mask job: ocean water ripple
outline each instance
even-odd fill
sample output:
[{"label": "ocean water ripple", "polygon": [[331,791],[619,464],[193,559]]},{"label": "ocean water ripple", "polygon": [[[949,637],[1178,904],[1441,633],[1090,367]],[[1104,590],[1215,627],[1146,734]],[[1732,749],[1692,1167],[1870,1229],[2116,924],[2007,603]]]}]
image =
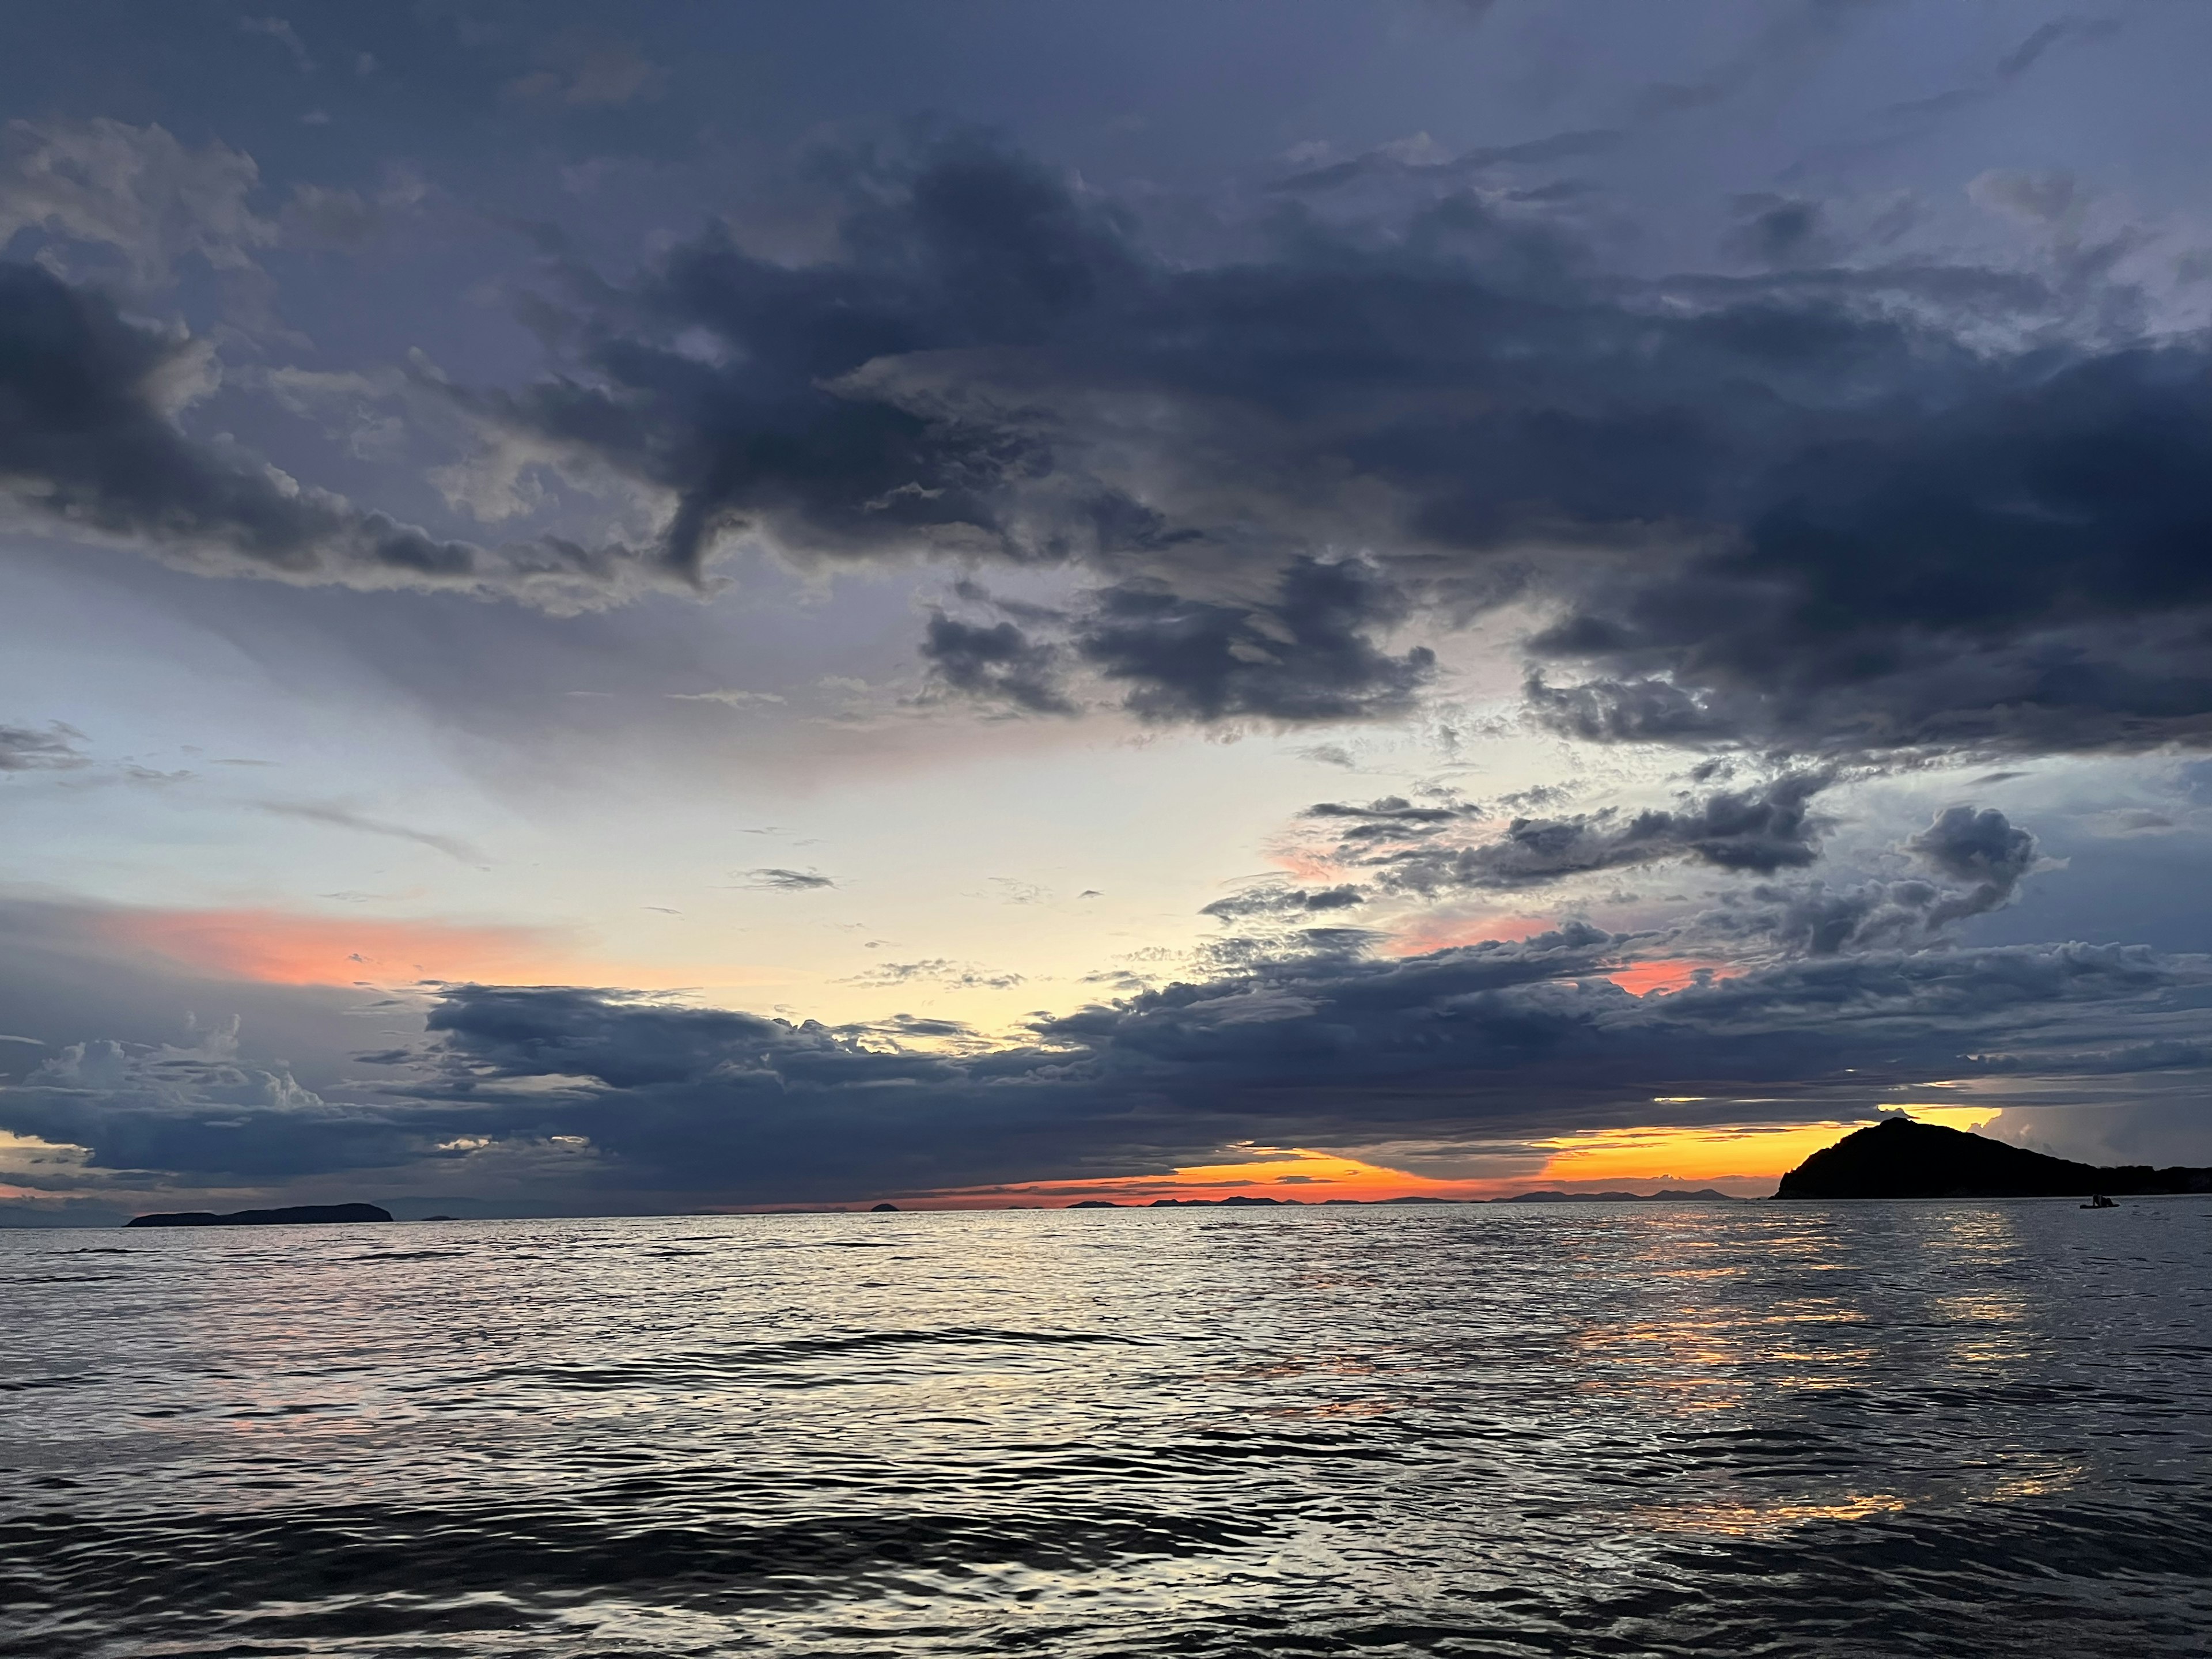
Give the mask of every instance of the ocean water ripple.
[{"label": "ocean water ripple", "polygon": [[70,1232],[1,1231],[0,1655],[32,1659],[303,1655],[502,1659],[725,1655],[2021,1655],[2212,1651],[2212,1203],[2178,1198],[2090,1213],[2063,1203],[917,1213],[177,1231],[110,1246]]}]

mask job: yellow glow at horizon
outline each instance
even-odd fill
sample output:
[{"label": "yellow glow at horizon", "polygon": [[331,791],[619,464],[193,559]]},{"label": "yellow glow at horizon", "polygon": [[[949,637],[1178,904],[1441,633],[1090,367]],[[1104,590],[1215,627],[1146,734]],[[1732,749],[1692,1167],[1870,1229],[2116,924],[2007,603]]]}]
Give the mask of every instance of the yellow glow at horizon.
[{"label": "yellow glow at horizon", "polygon": [[[1693,1127],[1657,1127],[1595,1131],[1535,1142],[1554,1152],[1540,1171],[1543,1179],[1564,1182],[1672,1180],[1691,1182],[1740,1177],[1778,1177],[1864,1124],[1832,1121],[1784,1127],[1740,1125]],[[1884,1104],[1881,1109],[1943,1127],[1967,1130],[1978,1128],[1997,1115],[2002,1108]]]},{"label": "yellow glow at horizon", "polygon": [[1672,1180],[1694,1182],[1738,1176],[1778,1176],[1858,1127],[1835,1121],[1771,1129],[1757,1126],[1699,1127],[1659,1127],[1595,1131],[1537,1142],[1553,1152],[1540,1173],[1546,1180],[1565,1182]]},{"label": "yellow glow at horizon", "polygon": [[1243,1194],[1315,1201],[1332,1197],[1369,1199],[1404,1195],[1486,1197],[1526,1184],[1510,1180],[1441,1180],[1417,1176],[1328,1152],[1297,1149],[1266,1149],[1267,1154],[1242,1162],[1182,1167],[1157,1175],[1044,1181],[988,1188],[953,1189],[927,1195],[921,1202],[951,1206],[1045,1201],[1066,1204],[1089,1197],[1140,1202],[1156,1197],[1206,1197]]},{"label": "yellow glow at horizon", "polygon": [[[1548,1156],[1541,1165],[1517,1175],[1462,1179],[1429,1178],[1329,1152],[1301,1149],[1254,1149],[1261,1155],[1239,1162],[1185,1166],[1158,1174],[1051,1180],[908,1195],[911,1202],[931,1207],[993,1207],[1022,1204],[1068,1204],[1089,1198],[1139,1203],[1160,1197],[1218,1197],[1239,1193],[1316,1202],[1332,1197],[1364,1199],[1419,1195],[1486,1200],[1547,1185],[1687,1183],[1774,1179],[1866,1124],[1842,1120],[1796,1125],[1656,1126],[1586,1132],[1528,1143]],[[1928,1106],[1884,1103],[1880,1109],[1948,1127],[1974,1130],[1997,1115],[2002,1107]]]}]

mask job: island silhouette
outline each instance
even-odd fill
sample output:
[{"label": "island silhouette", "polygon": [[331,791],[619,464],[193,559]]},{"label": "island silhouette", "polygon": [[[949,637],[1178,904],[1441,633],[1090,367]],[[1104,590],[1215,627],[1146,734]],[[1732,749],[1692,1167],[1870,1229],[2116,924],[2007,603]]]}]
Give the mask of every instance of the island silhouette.
[{"label": "island silhouette", "polygon": [[1976,1134],[1899,1116],[1858,1130],[1812,1156],[1782,1177],[1776,1198],[1789,1200],[2059,1197],[2212,1193],[2212,1169],[2184,1167],[2099,1166],[2059,1158]]},{"label": "island silhouette", "polygon": [[381,1207],[363,1202],[323,1206],[304,1206],[244,1211],[222,1214],[202,1212],[144,1214],[133,1218],[125,1224],[130,1227],[181,1227],[391,1222],[394,1218]]}]

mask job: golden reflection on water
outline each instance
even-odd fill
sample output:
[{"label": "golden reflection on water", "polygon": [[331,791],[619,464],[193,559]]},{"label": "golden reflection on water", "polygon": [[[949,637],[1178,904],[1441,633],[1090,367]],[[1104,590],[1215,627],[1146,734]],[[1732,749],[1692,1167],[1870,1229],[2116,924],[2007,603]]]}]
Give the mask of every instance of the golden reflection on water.
[{"label": "golden reflection on water", "polygon": [[[1955,1370],[1984,1386],[2041,1356],[2035,1304],[2028,1290],[1988,1279],[2021,1257],[2020,1216],[2002,1206],[1971,1208],[1926,1206],[1863,1214],[1904,1249],[1903,1270],[1869,1273],[1864,1241],[1820,1212],[1759,1214],[1756,1252],[1745,1261],[1742,1237],[1698,1237],[1699,1218],[1679,1213],[1654,1218],[1637,1260],[1638,1304],[1630,1317],[1584,1324],[1571,1339],[1582,1392],[1598,1398],[1638,1399],[1662,1414],[1700,1417],[1757,1410],[1759,1401],[1865,1388],[1896,1361],[1895,1341],[1917,1349],[1932,1382]],[[1755,1282],[1785,1271],[1796,1289],[1764,1301]],[[1832,1294],[1806,1295],[1811,1273],[1848,1275]],[[1724,1265],[1699,1259],[1716,1249],[1729,1249],[1738,1259]]]},{"label": "golden reflection on water", "polygon": [[[1708,1534],[1740,1537],[1770,1537],[1814,1522],[1859,1522],[1907,1511],[1916,1502],[1898,1492],[1883,1492],[1765,1502],[1742,1501],[1637,1506],[1631,1513],[1638,1523],[1659,1534]],[[2013,1504],[2054,1495],[2075,1486],[2089,1472],[2081,1463],[2030,1459],[2018,1473],[2002,1476],[1972,1496],[1973,1502]]]},{"label": "golden reflection on water", "polygon": [[1953,1332],[1948,1352],[1955,1363],[1980,1366],[2016,1363],[2027,1358],[2033,1347],[2022,1326],[2027,1314],[2025,1299],[2015,1292],[1976,1292],[1936,1297],[1929,1306],[1936,1320]]},{"label": "golden reflection on water", "polygon": [[[1632,1317],[1584,1326],[1571,1344],[1587,1395],[1633,1401],[1662,1420],[1755,1422],[1789,1400],[1893,1386],[1901,1352],[1917,1354],[1921,1379],[1929,1388],[2004,1386],[2009,1373],[2025,1376],[2051,1357],[2047,1299],[2012,1278],[2026,1252],[2020,1212],[2000,1205],[1971,1209],[1929,1206],[1861,1214],[1870,1231],[1893,1240],[1901,1254],[1870,1258],[1863,1237],[1823,1217],[1775,1217],[1753,1261],[1711,1267],[1697,1259],[1714,1242],[1672,1237],[1674,1227],[1655,1228],[1636,1280],[1642,1292]],[[1751,1498],[1638,1506],[1634,1519],[1655,1534],[1769,1538],[1814,1522],[1862,1523],[1902,1513],[1924,1501],[1907,1488],[1833,1492],[1816,1475],[1797,1490]],[[1954,1499],[2011,1504],[2053,1497],[2086,1477],[2078,1461],[2025,1456],[1964,1481]],[[1754,1284],[1784,1272],[1798,1291],[1762,1300]],[[1805,1295],[1815,1273],[1844,1277],[1831,1294]]]},{"label": "golden reflection on water", "polygon": [[1740,1537],[1768,1537],[1813,1522],[1856,1522],[1906,1510],[1906,1499],[1888,1492],[1848,1496],[1826,1502],[1729,1503],[1638,1507],[1632,1512],[1638,1521],[1658,1533],[1701,1533]]},{"label": "golden reflection on water", "polygon": [[2054,1459],[2023,1468],[2021,1473],[1999,1480],[1983,1496],[1984,1501],[1996,1503],[2016,1503],[2066,1492],[2081,1483],[2090,1474],[2087,1466],[2078,1462],[2061,1462]]}]

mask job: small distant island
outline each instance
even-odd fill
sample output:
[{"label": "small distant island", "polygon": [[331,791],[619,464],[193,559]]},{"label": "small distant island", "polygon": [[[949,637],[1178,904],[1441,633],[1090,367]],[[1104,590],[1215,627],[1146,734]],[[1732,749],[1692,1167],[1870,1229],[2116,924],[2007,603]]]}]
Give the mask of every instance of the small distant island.
[{"label": "small distant island", "polygon": [[1733,1195],[1710,1188],[1684,1190],[1669,1190],[1647,1194],[1620,1190],[1585,1193],[1550,1190],[1534,1191],[1491,1201],[1503,1203],[1598,1202],[1741,1202]]},{"label": "small distant island", "polygon": [[1151,1207],[1197,1206],[1277,1206],[1300,1203],[1297,1200],[1285,1200],[1279,1197],[1233,1194],[1218,1199],[1164,1197],[1153,1200]]},{"label": "small distant island", "polygon": [[2095,1166],[2052,1157],[1966,1132],[1897,1116],[1855,1132],[1812,1156],[1781,1178],[1777,1199],[1810,1200],[2068,1197],[2212,1193],[2212,1169],[2183,1167]]},{"label": "small distant island", "polygon": [[364,1202],[325,1206],[302,1206],[239,1212],[224,1214],[201,1212],[147,1214],[133,1218],[125,1224],[129,1227],[198,1227],[386,1222],[394,1220],[389,1211]]}]

